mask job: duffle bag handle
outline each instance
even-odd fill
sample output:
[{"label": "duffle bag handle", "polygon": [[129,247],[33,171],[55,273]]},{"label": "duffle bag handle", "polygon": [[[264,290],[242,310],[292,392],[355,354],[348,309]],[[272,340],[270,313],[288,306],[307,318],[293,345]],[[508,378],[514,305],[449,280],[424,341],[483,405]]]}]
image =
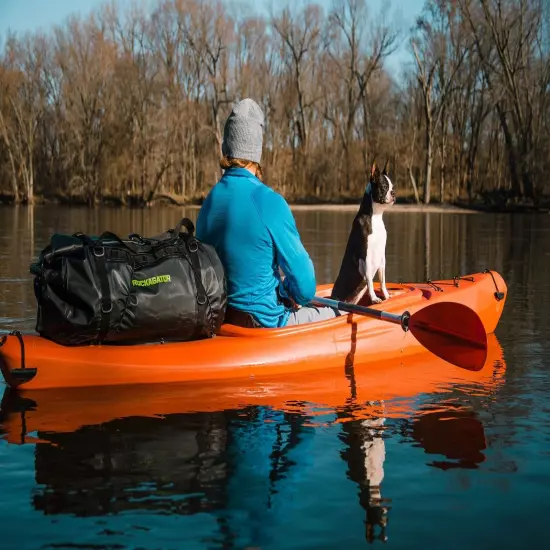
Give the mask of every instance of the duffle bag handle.
[{"label": "duffle bag handle", "polygon": [[87,235],[81,232],[75,232],[72,236],[77,238],[87,245],[92,247],[96,245],[95,244],[93,240]]},{"label": "duffle bag handle", "polygon": [[168,239],[146,238],[137,233],[133,233],[129,235],[129,239],[142,245],[157,245],[168,242],[170,244],[174,244],[180,237],[182,227],[185,227],[191,241],[195,241],[194,233],[195,229],[194,225],[190,219],[186,218],[182,218],[178,223],[174,229],[170,229],[165,232],[169,235]]},{"label": "duffle bag handle", "polygon": [[105,231],[100,235],[96,241],[92,240],[89,236],[84,234],[81,232],[74,233],[73,236],[82,240],[86,244],[92,248],[101,248],[106,240],[113,240],[129,251],[133,253],[133,250],[117,235],[110,231]]},{"label": "duffle bag handle", "polygon": [[197,240],[194,235],[195,227],[191,220],[187,218],[182,218],[175,228],[168,230],[168,233],[172,233],[172,236],[169,240],[170,243],[175,243],[180,237],[182,227],[186,228],[188,237],[184,240],[188,246],[191,244],[194,253],[198,248]]},{"label": "duffle bag handle", "polygon": [[104,231],[100,236],[98,240],[99,241],[103,243],[106,240],[113,240],[117,242],[122,246],[131,250],[128,246],[122,239],[112,232],[110,231]]},{"label": "duffle bag handle", "polygon": [[176,226],[174,230],[174,234],[176,238],[180,235],[182,226],[183,227],[185,227],[190,237],[194,237],[195,227],[191,220],[188,218],[183,217],[180,221]]},{"label": "duffle bag handle", "polygon": [[145,238],[140,235],[137,233],[132,233],[128,235],[128,238],[132,241],[140,245],[148,245],[157,244],[158,242],[159,241],[149,238]]}]

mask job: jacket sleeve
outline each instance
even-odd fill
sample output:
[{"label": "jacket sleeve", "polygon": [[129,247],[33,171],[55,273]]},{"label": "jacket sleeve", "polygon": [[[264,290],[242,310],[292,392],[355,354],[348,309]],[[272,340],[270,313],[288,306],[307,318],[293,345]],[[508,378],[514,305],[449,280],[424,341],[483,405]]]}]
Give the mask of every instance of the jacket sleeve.
[{"label": "jacket sleeve", "polygon": [[289,206],[283,197],[277,193],[271,192],[268,196],[262,195],[262,203],[259,207],[261,217],[271,236],[276,250],[276,261],[286,276],[280,287],[281,297],[291,297],[298,305],[305,305],[313,299],[316,289],[316,280],[314,267],[309,255],[303,245],[296,226],[295,221]]}]

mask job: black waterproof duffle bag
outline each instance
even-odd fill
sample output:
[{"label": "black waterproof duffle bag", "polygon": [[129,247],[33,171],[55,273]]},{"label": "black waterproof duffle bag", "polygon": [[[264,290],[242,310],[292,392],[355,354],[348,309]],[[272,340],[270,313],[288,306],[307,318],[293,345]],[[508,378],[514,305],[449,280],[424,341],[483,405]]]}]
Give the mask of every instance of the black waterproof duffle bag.
[{"label": "black waterproof duffle bag", "polygon": [[147,238],[134,234],[123,240],[111,232],[106,232],[96,238],[79,233],[72,235],[55,234],[29,271],[35,276],[34,289],[37,302],[37,318],[36,331],[42,336],[65,346],[92,344],[122,344],[167,341],[183,341],[213,337],[218,331],[224,318],[227,303],[226,282],[223,267],[213,247],[199,241],[194,235],[194,224],[185,217],[175,228],[155,237]]}]

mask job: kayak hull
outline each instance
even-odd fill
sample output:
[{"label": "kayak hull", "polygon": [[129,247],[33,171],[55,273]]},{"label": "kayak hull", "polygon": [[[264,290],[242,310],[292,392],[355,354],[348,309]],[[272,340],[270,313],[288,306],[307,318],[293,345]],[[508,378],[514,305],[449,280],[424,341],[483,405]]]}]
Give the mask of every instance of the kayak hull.
[{"label": "kayak hull", "polygon": [[[479,397],[494,395],[505,382],[506,365],[501,346],[494,333],[488,336],[488,351],[484,367],[478,371],[457,369],[427,351],[413,356],[402,362],[398,359],[379,364],[372,364],[367,368],[347,369],[335,368],[318,371],[314,376],[309,372],[242,379],[177,383],[166,385],[113,385],[94,388],[56,388],[32,391],[6,388],[0,405],[4,438],[12,444],[32,444],[47,440],[52,433],[67,433],[74,432],[85,426],[98,426],[121,418],[165,418],[170,415],[236,410],[253,406],[267,407],[290,414],[300,414],[309,418],[309,424],[324,423],[328,413],[338,412],[338,422],[378,418],[404,418],[416,414],[459,412],[452,388],[460,387]],[[420,394],[447,396],[429,400],[430,405],[423,412],[418,409]]]},{"label": "kayak hull", "polygon": [[[355,314],[345,314],[337,318],[305,325],[275,329],[248,329],[225,324],[216,338],[191,342],[130,345],[101,345],[65,347],[34,334],[23,335],[26,377],[21,370],[21,344],[15,336],[8,336],[0,350],[0,367],[7,386],[35,389],[133,384],[157,384],[256,377],[311,371],[356,365],[364,366],[396,359],[402,360],[426,351],[410,332],[404,332],[399,325]],[[445,301],[464,303],[478,314],[488,335],[494,331],[500,319],[506,301],[507,287],[501,276],[494,271],[473,274],[454,279],[427,283],[389,284],[390,299],[372,307],[399,314],[406,310],[412,314],[433,303]],[[320,285],[316,295],[329,297],[332,285]]]}]

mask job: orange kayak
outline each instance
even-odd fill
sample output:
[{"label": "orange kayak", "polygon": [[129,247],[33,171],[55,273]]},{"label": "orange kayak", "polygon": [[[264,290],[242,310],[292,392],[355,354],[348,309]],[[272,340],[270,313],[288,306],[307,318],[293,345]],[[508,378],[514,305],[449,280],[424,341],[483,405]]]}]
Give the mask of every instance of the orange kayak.
[{"label": "orange kayak", "polygon": [[[256,378],[147,385],[142,384],[98,387],[91,391],[87,388],[57,388],[34,391],[17,390],[6,388],[0,407],[1,426],[6,441],[16,444],[31,444],[48,440],[48,434],[73,432],[85,426],[97,426],[117,419],[133,417],[162,418],[170,415],[231,410],[252,406],[268,407],[282,412],[306,415],[312,424],[325,422],[327,412],[338,412],[338,423],[353,419],[394,418],[447,415],[451,407],[453,414],[460,415],[454,395],[446,396],[450,390],[458,387],[469,394],[484,398],[494,395],[504,383],[506,365],[500,343],[493,333],[488,338],[488,351],[484,367],[478,372],[457,368],[428,352],[409,357],[404,363],[398,358],[382,363],[374,363],[367,368],[332,368],[313,373],[305,372]],[[443,399],[430,400],[430,406],[419,410],[417,397],[421,394],[443,394]]]},{"label": "orange kayak", "polygon": [[[22,343],[14,336],[7,336],[0,348],[0,368],[8,386],[28,389],[63,388],[133,384],[159,384],[211,380],[243,379],[337,368],[347,365],[366,367],[398,359],[401,363],[426,350],[410,332],[404,332],[400,326],[386,321],[351,313],[334,319],[305,325],[273,329],[248,329],[225,324],[216,338],[190,342],[120,346],[108,345],[65,347],[33,334],[22,336]],[[374,306],[387,312],[399,314],[406,310],[412,314],[431,304],[442,302],[463,303],[478,314],[487,334],[491,334],[499,322],[507,296],[507,285],[498,273],[488,271],[452,279],[419,283],[387,284],[391,299]],[[323,297],[330,296],[331,285],[320,285],[316,295]],[[22,347],[24,351],[24,370],[19,370],[22,365]]]}]

